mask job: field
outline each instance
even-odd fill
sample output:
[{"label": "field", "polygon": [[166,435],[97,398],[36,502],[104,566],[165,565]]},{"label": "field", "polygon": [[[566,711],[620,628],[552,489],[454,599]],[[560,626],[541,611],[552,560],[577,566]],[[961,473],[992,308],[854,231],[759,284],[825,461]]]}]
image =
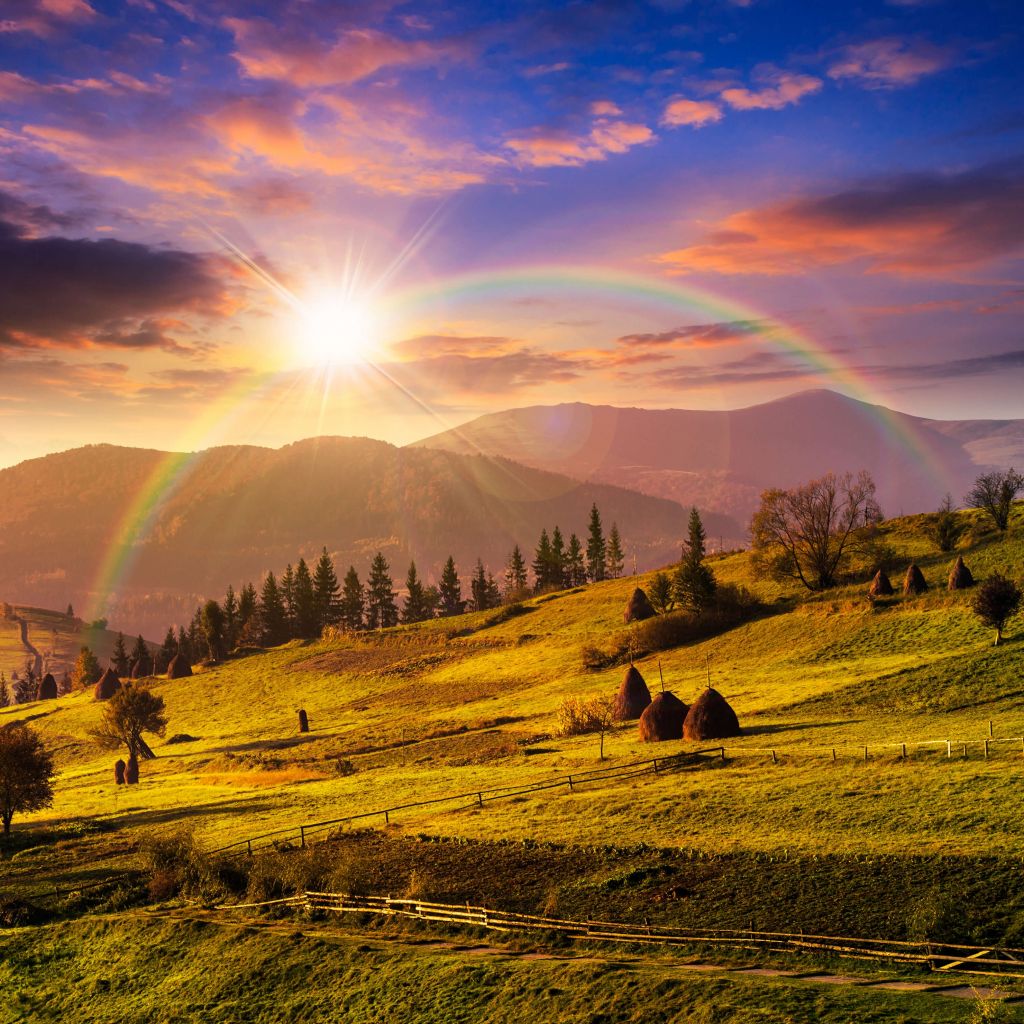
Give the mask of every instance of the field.
[{"label": "field", "polygon": [[[350,826],[335,843],[255,859],[234,888],[254,895],[292,891],[308,882],[584,917],[1024,946],[1024,809],[1019,798],[1024,728],[1024,627],[1015,619],[999,649],[969,609],[970,593],[944,589],[950,558],[935,551],[916,517],[882,527],[903,564],[915,559],[932,585],[923,596],[870,604],[863,576],[822,596],[754,578],[745,552],[711,560],[718,580],[746,586],[764,602],[760,615],[718,636],[647,656],[636,662],[654,692],[662,683],[689,703],[710,679],[738,712],[745,735],[725,742],[725,755],[684,771],[547,790],[479,804],[473,800],[410,809]],[[556,736],[557,709],[564,697],[614,693],[625,668],[585,669],[583,647],[614,648],[630,634],[621,611],[638,578],[627,578],[528,600],[518,613],[485,612],[331,642],[301,643],[240,657],[186,679],[153,683],[166,701],[170,725],[138,787],[115,787],[112,760],[88,738],[101,710],[86,693],[0,711],[0,724],[25,718],[56,752],[61,771],[53,809],[16,821],[15,853],[4,865],[4,887],[78,922],[67,933],[20,933],[19,956],[43,958],[88,977],[92,970],[70,948],[101,949],[123,930],[147,931],[167,958],[185,926],[138,919],[136,882],[106,888],[92,904],[80,887],[118,870],[141,871],[138,843],[187,827],[205,851],[286,827],[446,796],[538,782],[600,767],[597,736]],[[964,1019],[969,1009],[860,992],[822,995],[763,985],[718,978],[709,997],[654,957],[629,970],[649,975],[640,985],[692,1000],[693,1017],[643,1015],[642,1019],[850,1019],[871,1002],[871,1020]],[[461,971],[489,978],[474,998],[494,986],[521,986],[528,1007],[548,989],[566,993],[564,1020],[595,1020],[576,1011],[568,993],[609,999],[615,973],[574,962],[475,959],[458,953],[445,962],[443,986]],[[274,958],[281,971],[298,970],[310,942],[206,929],[187,934],[213,957]],[[1017,531],[1002,539],[977,522],[962,553],[975,575],[1024,575],[1024,539]],[[686,743],[641,744],[633,724],[614,728],[604,739],[607,768],[694,748]],[[402,945],[387,962],[416,988],[428,954]],[[105,924],[77,915],[89,906],[127,916]],[[333,969],[343,976],[352,948],[340,938]],[[789,1008],[790,1016],[755,1017],[762,1005]],[[14,959],[5,970],[34,999]],[[312,732],[297,732],[297,709],[308,712]],[[186,990],[187,976],[176,974],[166,985]],[[383,1019],[362,1006],[357,1019]],[[132,996],[140,1018],[149,1004]],[[98,993],[94,1019],[105,1019]]]}]

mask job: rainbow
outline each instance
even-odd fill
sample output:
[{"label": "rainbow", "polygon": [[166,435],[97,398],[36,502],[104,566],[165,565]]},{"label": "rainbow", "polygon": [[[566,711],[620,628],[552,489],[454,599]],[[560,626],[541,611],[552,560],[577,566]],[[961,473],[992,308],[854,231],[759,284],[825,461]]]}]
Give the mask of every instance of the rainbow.
[{"label": "rainbow", "polygon": [[[830,384],[871,407],[882,429],[938,480],[945,480],[945,472],[935,453],[905,419],[880,404],[877,389],[865,375],[822,346],[803,329],[776,316],[682,280],[649,277],[602,266],[554,264],[490,269],[437,279],[377,297],[396,321],[416,319],[420,322],[464,303],[508,300],[520,296],[536,297],[578,295],[614,300],[619,306],[672,313],[674,317],[707,318],[712,322],[742,323],[744,332],[827,379]],[[93,586],[90,617],[103,615],[120,583],[127,578],[138,552],[148,537],[164,502],[180,487],[198,461],[200,451],[222,435],[248,403],[265,395],[287,373],[262,375],[255,383],[249,378],[230,389],[176,441],[179,452],[163,453],[132,499],[109,540]],[[375,367],[381,375],[398,387],[383,367]],[[269,280],[257,267],[256,277]],[[280,288],[269,283],[270,291],[280,292]]]}]

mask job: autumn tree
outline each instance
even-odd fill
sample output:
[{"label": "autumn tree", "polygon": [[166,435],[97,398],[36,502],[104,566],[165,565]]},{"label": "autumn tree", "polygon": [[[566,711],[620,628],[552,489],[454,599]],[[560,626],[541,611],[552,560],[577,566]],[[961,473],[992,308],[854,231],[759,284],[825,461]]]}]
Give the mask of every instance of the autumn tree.
[{"label": "autumn tree", "polygon": [[1019,609],[1022,598],[1022,592],[1015,582],[999,574],[995,574],[984,582],[977,591],[972,602],[973,610],[983,623],[996,631],[994,645],[999,645],[1006,623]]},{"label": "autumn tree", "polygon": [[599,511],[595,502],[591,510],[588,531],[588,540],[586,549],[588,578],[593,582],[598,582],[606,579],[607,547]]},{"label": "autumn tree", "polygon": [[690,514],[688,528],[688,538],[684,547],[682,559],[673,579],[673,596],[682,607],[695,614],[701,614],[713,601],[716,588],[716,581],[713,572],[705,563],[706,551],[706,534],[698,510],[693,506]]},{"label": "autumn tree", "polygon": [[131,682],[124,685],[104,705],[99,727],[91,733],[100,745],[108,749],[126,748],[130,759],[138,760],[140,756],[151,759],[155,757],[144,738],[144,733],[150,733],[161,737],[165,735],[167,723],[163,698],[139,683]]},{"label": "autumn tree", "polygon": [[382,553],[378,551],[372,563],[367,585],[366,606],[367,626],[372,629],[387,628],[396,625],[399,617],[395,593],[388,563]]},{"label": "autumn tree", "polygon": [[98,681],[103,672],[95,655],[88,646],[82,646],[72,671],[72,683],[74,688],[82,689],[92,685]]},{"label": "autumn tree", "polygon": [[344,579],[340,609],[340,620],[346,629],[353,630],[359,630],[364,626],[365,603],[365,591],[357,572],[354,566],[350,566]]},{"label": "autumn tree", "polygon": [[982,510],[989,516],[999,532],[1005,532],[1008,527],[1013,501],[1024,486],[1024,477],[1012,468],[1005,471],[993,471],[979,476],[976,480],[974,486],[965,497],[965,504]]},{"label": "autumn tree", "polygon": [[52,757],[35,731],[21,723],[14,723],[0,730],[0,820],[5,838],[9,836],[12,820],[15,814],[40,810],[52,805],[54,767]]},{"label": "autumn tree", "polygon": [[835,585],[854,531],[882,519],[875,497],[875,483],[865,470],[856,475],[848,473],[841,476],[830,473],[821,478],[788,490],[772,489],[762,492],[760,507],[750,524],[755,568],[761,573],[781,578],[791,577],[800,580],[809,590],[818,591]]}]

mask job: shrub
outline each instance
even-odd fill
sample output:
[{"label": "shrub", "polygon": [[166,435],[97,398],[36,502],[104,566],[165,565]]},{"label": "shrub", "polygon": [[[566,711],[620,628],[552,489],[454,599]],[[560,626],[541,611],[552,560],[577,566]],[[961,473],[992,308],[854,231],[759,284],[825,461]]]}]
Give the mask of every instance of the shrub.
[{"label": "shrub", "polygon": [[605,698],[598,696],[588,698],[570,697],[563,700],[557,713],[556,735],[566,737],[598,732],[606,727]]}]

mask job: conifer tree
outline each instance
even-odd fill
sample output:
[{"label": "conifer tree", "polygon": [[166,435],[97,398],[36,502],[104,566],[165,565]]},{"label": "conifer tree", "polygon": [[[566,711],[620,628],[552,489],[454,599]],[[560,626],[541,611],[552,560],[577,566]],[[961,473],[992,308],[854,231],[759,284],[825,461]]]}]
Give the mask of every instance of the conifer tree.
[{"label": "conifer tree", "polygon": [[527,569],[520,547],[516,544],[507,561],[504,575],[505,589],[506,600],[516,600],[525,593],[528,584]]},{"label": "conifer tree", "polygon": [[586,583],[587,575],[582,546],[576,534],[571,533],[566,554],[566,573],[568,586],[577,587]]},{"label": "conifer tree", "polygon": [[0,672],[0,707],[5,707],[9,705],[11,701],[11,696],[6,677],[3,672]]},{"label": "conifer tree", "polygon": [[409,567],[406,583],[407,595],[405,599],[402,615],[402,621],[407,623],[420,622],[430,617],[426,596],[425,589],[418,575],[414,560]]},{"label": "conifer tree", "polygon": [[436,585],[431,584],[424,588],[424,604],[427,619],[432,619],[437,616],[440,605],[440,594]]},{"label": "conifer tree", "polygon": [[596,503],[593,503],[590,517],[587,550],[587,574],[591,582],[598,582],[606,579],[606,569],[607,547],[604,535],[600,515]]},{"label": "conifer tree", "polygon": [[564,588],[567,584],[566,571],[566,556],[564,540],[560,529],[556,523],[551,538],[551,553],[549,577],[550,584],[560,589]]},{"label": "conifer tree", "polygon": [[65,615],[67,619],[74,619],[75,615],[74,614],[73,605],[70,603],[68,603]]},{"label": "conifer tree", "polygon": [[478,558],[471,580],[472,605],[474,610],[479,611],[486,610],[491,607],[491,596],[488,584],[488,577],[482,559]]},{"label": "conifer tree", "polygon": [[365,604],[365,592],[354,566],[350,566],[344,580],[340,611],[340,620],[346,629],[353,630],[362,629],[364,624]]},{"label": "conifer tree", "polygon": [[171,660],[177,653],[178,645],[173,626],[167,628],[168,629],[157,656],[156,672],[161,673],[166,672]]},{"label": "conifer tree", "polygon": [[[259,612],[260,628],[260,640],[263,646],[270,647],[283,643],[288,638],[288,626],[283,598],[274,573],[270,570],[265,579],[261,591]],[[191,647],[191,652],[194,657],[195,649]]]},{"label": "conifer tree", "polygon": [[119,632],[117,636],[111,657],[111,662],[115,670],[119,676],[124,676],[128,675],[130,668],[129,656],[125,644],[125,639],[123,633]]},{"label": "conifer tree", "polygon": [[201,608],[197,606],[190,624],[188,632],[189,645],[193,661],[197,661],[201,659],[204,646],[201,619]]},{"label": "conifer tree", "polygon": [[286,626],[288,637],[294,636],[296,623],[295,606],[295,574],[292,566],[289,562],[279,582],[278,589],[284,610]]},{"label": "conifer tree", "polygon": [[617,525],[613,522],[609,535],[606,552],[606,571],[609,578],[616,579],[621,577],[625,558]]},{"label": "conifer tree", "polygon": [[296,567],[293,585],[293,635],[305,639],[311,639],[318,635],[318,627],[313,580],[304,558],[300,558]]},{"label": "conifer tree", "polygon": [[247,642],[252,642],[255,638],[255,632],[257,624],[258,600],[254,585],[250,582],[243,586],[239,600],[238,617],[238,638]]},{"label": "conifer tree", "polygon": [[535,589],[538,593],[548,586],[551,581],[552,550],[550,540],[546,528],[543,528],[536,550],[532,566],[535,582]]},{"label": "conifer tree", "polygon": [[202,608],[202,626],[209,659],[214,662],[220,661],[224,654],[225,636],[225,615],[219,603],[213,599],[209,599]]},{"label": "conifer tree", "polygon": [[690,512],[688,539],[684,547],[683,556],[673,582],[673,596],[682,607],[695,614],[699,614],[710,605],[714,597],[716,583],[713,572],[704,562],[706,551],[706,536],[698,510],[694,507]]},{"label": "conifer tree", "polygon": [[487,607],[492,608],[496,608],[500,606],[502,598],[500,588],[492,573],[488,572],[487,577],[486,592]]},{"label": "conifer tree", "polygon": [[382,553],[378,552],[372,563],[367,586],[367,624],[370,629],[391,627],[398,623],[398,612],[393,584],[389,571],[389,565]]},{"label": "conifer tree", "polygon": [[130,655],[130,667],[134,667],[137,662],[140,667],[140,674],[144,676],[152,674],[152,668],[151,659],[148,647],[140,634],[137,638]]},{"label": "conifer tree", "polygon": [[340,589],[334,564],[325,546],[314,571],[314,600],[318,630],[322,633],[323,629],[339,620],[341,611]]},{"label": "conifer tree", "polygon": [[189,664],[193,664],[195,660],[187,632],[183,626],[179,626],[177,640],[177,649]]},{"label": "conifer tree", "polygon": [[460,614],[465,610],[465,603],[462,599],[461,592],[461,585],[453,557],[449,556],[441,575],[438,586],[440,605],[440,615],[449,616]]},{"label": "conifer tree", "polygon": [[239,630],[239,605],[233,587],[229,583],[222,607],[224,618],[224,637],[223,641],[225,652],[231,651],[237,646]]}]

